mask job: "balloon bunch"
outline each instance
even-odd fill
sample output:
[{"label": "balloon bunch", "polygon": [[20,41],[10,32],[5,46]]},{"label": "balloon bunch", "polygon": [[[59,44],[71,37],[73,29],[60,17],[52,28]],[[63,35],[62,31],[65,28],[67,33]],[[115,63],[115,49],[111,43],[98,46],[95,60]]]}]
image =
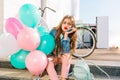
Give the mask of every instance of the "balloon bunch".
[{"label": "balloon bunch", "polygon": [[38,75],[42,73],[46,67],[47,65],[47,55],[49,55],[53,50],[55,46],[55,41],[54,39],[49,33],[45,27],[46,26],[40,26],[38,25],[40,21],[41,15],[38,9],[32,4],[25,4],[21,6],[19,10],[18,19],[14,17],[12,17],[8,18],[6,22],[5,27],[6,32],[0,35],[0,57],[3,58],[7,56],[10,56],[10,61],[12,65],[16,68],[21,69],[27,68],[29,72],[33,75]]}]

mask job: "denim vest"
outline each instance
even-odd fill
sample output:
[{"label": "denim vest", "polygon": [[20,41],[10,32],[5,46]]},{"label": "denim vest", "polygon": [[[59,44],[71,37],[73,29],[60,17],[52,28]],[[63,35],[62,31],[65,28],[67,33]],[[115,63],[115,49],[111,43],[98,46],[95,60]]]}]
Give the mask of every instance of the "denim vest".
[{"label": "denim vest", "polygon": [[[70,41],[69,36],[67,39],[63,39],[63,37],[61,38],[60,36],[60,40],[62,49],[61,53],[64,54],[65,53],[69,53],[70,51]],[[56,30],[54,29],[53,28],[50,32],[50,33],[54,38],[56,34]]]}]

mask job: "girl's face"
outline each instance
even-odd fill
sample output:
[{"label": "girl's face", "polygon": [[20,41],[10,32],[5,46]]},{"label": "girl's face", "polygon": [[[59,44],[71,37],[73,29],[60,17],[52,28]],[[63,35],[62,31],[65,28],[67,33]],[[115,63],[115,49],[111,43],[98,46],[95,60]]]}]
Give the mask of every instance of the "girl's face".
[{"label": "girl's face", "polygon": [[68,18],[64,19],[64,20],[62,24],[62,31],[64,32],[68,30],[70,27],[71,29],[72,24],[71,20]]}]

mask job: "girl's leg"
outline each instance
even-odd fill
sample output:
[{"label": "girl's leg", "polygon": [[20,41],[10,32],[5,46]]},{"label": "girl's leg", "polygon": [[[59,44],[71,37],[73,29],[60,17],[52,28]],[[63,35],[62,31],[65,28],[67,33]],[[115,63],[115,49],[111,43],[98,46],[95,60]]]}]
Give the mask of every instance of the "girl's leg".
[{"label": "girl's leg", "polygon": [[71,58],[69,58],[70,56],[70,54],[68,53],[64,54],[61,56],[62,63],[61,76],[63,78],[68,78],[69,68],[70,70],[70,62]]},{"label": "girl's leg", "polygon": [[48,58],[48,64],[46,68],[48,74],[50,78],[50,80],[59,80],[58,77],[57,73],[56,73],[54,65],[53,58]]}]

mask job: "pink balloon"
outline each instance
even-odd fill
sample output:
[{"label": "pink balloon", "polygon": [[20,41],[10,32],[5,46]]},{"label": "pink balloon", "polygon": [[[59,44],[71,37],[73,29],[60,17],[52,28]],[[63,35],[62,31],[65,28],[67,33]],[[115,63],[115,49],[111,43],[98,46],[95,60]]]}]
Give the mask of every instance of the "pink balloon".
[{"label": "pink balloon", "polygon": [[30,28],[25,27],[25,28],[22,29],[19,33],[17,37],[17,40],[18,44],[22,49],[31,51],[36,49],[39,45],[40,41],[40,37],[38,32],[37,31],[37,30]]},{"label": "pink balloon", "polygon": [[30,52],[27,56],[25,61],[26,65],[27,68],[29,72],[33,75],[37,76],[41,74],[42,74],[42,73],[45,69],[47,65],[47,63],[48,61],[46,56],[43,52],[35,50],[35,51]]},{"label": "pink balloon", "polygon": [[17,37],[17,36],[20,30],[24,28],[23,27],[21,23],[19,22],[20,21],[15,18],[8,18],[6,22],[5,28],[7,32],[13,34],[11,35],[15,36],[16,39]]}]

